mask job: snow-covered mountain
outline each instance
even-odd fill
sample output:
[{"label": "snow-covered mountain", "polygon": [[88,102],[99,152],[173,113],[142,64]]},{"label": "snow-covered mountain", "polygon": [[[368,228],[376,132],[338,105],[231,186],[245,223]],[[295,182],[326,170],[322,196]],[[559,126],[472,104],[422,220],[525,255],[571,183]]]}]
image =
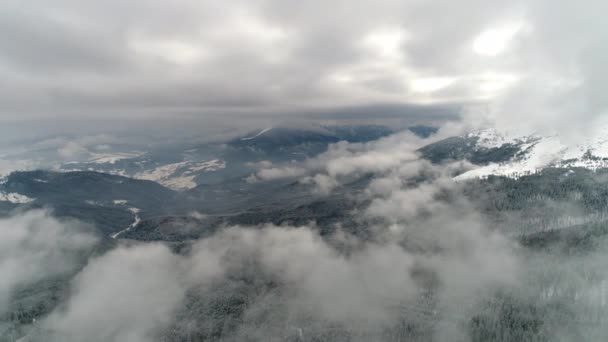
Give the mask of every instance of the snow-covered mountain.
[{"label": "snow-covered mountain", "polygon": [[582,139],[572,139],[558,135],[520,135],[500,133],[493,129],[487,129],[448,139],[430,145],[421,149],[422,155],[434,161],[439,161],[447,159],[466,159],[479,166],[456,177],[455,180],[463,180],[477,178],[483,178],[493,175],[505,176],[515,178],[534,173],[549,167],[564,168],[583,168],[593,170],[608,168],[608,126],[598,129]]}]

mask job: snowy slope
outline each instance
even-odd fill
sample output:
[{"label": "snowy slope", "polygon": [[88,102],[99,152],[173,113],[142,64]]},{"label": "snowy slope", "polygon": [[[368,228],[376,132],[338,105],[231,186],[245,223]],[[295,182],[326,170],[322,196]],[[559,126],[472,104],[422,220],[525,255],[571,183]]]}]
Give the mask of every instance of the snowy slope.
[{"label": "snowy slope", "polygon": [[27,196],[17,193],[13,193],[15,192],[10,193],[0,192],[0,201],[9,202],[16,204],[25,204],[34,201],[34,199],[30,198]]},{"label": "snowy slope", "polygon": [[215,159],[211,160],[197,162],[187,161],[163,165],[156,168],[135,174],[134,178],[154,181],[174,190],[180,190],[191,189],[197,186],[195,179],[200,172],[213,172],[225,168],[227,164],[222,160]]},{"label": "snowy slope", "polygon": [[608,127],[601,127],[592,132],[582,139],[574,140],[557,135],[547,136],[532,135],[528,136],[510,136],[499,133],[493,130],[485,130],[468,134],[466,138],[476,139],[475,150],[479,151],[499,148],[507,144],[519,147],[519,153],[508,161],[500,163],[491,163],[474,169],[457,176],[454,180],[463,180],[477,178],[484,178],[490,175],[498,175],[516,178],[528,174],[535,173],[547,167],[576,168],[583,168],[594,170],[601,168],[608,168]]},{"label": "snowy slope", "polygon": [[252,136],[248,137],[241,138],[242,141],[252,140],[258,137],[271,130],[272,128],[273,127],[269,127],[262,130],[256,134]]}]

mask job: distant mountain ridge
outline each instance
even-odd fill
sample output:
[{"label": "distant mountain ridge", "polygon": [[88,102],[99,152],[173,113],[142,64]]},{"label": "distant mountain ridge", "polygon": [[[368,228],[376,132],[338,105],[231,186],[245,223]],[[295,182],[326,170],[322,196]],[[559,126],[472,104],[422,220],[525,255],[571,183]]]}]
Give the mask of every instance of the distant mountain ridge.
[{"label": "distant mountain ridge", "polygon": [[315,156],[326,151],[329,145],[341,141],[360,143],[376,140],[394,133],[393,128],[377,125],[329,125],[287,126],[277,125],[257,129],[235,137],[198,143],[186,141],[173,145],[147,150],[141,146],[124,146],[118,151],[107,150],[102,153],[94,153],[95,157],[66,161],[57,166],[60,171],[96,171],[157,182],[173,190],[186,191],[202,184],[215,184],[231,178],[245,177],[252,173],[251,165],[261,161],[268,161],[279,163],[301,160]]}]

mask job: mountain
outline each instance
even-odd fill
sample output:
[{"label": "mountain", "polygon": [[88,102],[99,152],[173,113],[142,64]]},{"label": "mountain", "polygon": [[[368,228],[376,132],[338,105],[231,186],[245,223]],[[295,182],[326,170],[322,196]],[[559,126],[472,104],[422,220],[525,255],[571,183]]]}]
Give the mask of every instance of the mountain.
[{"label": "mountain", "polygon": [[325,151],[328,145],[341,141],[354,142],[368,142],[393,134],[393,130],[385,126],[367,125],[359,126],[322,126],[300,127],[269,127],[248,133],[244,136],[236,138],[228,142],[227,146],[238,151],[243,155],[262,157],[274,161],[283,161],[287,158],[301,159],[305,157],[312,157]]},{"label": "mountain", "polygon": [[176,193],[152,181],[134,179],[126,177],[89,171],[75,172],[58,172],[39,170],[38,171],[16,172],[10,174],[0,186],[0,193],[7,199],[12,199],[13,206],[21,206],[25,208],[50,208],[57,217],[72,217],[92,224],[100,230],[103,235],[110,236],[130,226],[137,215],[143,217],[152,217],[163,213],[175,198]]},{"label": "mountain", "polygon": [[323,126],[301,127],[270,127],[251,132],[244,136],[233,139],[228,144],[235,147],[244,146],[273,149],[290,147],[304,144],[325,143],[323,144],[334,143],[339,141],[358,142],[366,142],[379,139],[395,132],[388,127],[372,125],[350,126],[346,126]]},{"label": "mountain", "polygon": [[436,127],[421,125],[418,125],[414,126],[408,127],[409,132],[410,131],[419,137],[423,138],[427,138],[438,132],[438,128]]},{"label": "mountain", "polygon": [[579,168],[593,170],[608,168],[608,127],[598,129],[592,134],[581,140],[573,140],[557,135],[511,135],[500,133],[493,129],[488,129],[442,140],[424,147],[419,150],[423,157],[436,163],[448,160],[467,160],[476,165],[477,167],[456,177],[456,181],[477,178],[485,178],[491,175],[517,178],[524,175],[533,174],[548,168],[555,168],[574,169]]},{"label": "mountain", "polygon": [[[420,154],[436,163],[466,159],[477,167],[457,177],[468,181],[454,182],[434,195],[432,207],[397,225],[364,214],[371,206],[391,198],[370,196],[370,187],[384,173],[366,172],[346,178],[329,194],[314,192],[314,186],[297,177],[248,183],[241,175],[251,172],[253,162],[270,158],[296,165],[304,158],[292,152],[321,150],[334,140],[364,141],[383,131],[372,128],[341,127],[333,130],[306,132],[301,130],[273,129],[260,130],[220,145],[182,146],[149,152],[132,160],[142,162],[137,177],[151,179],[145,180],[91,171],[52,172],[46,171],[13,172],[0,183],[0,213],[46,207],[51,208],[55,216],[75,218],[88,223],[103,237],[93,249],[85,251],[72,272],[46,278],[32,285],[20,288],[5,315],[0,314],[0,335],[35,341],[49,340],[50,333],[43,324],[45,315],[68,303],[77,272],[86,266],[89,259],[124,246],[166,245],[179,258],[196,255],[199,239],[214,238],[228,227],[247,226],[247,232],[257,234],[255,229],[271,224],[288,230],[292,226],[308,225],[343,263],[369,244],[378,244],[378,229],[403,226],[409,233],[398,245],[422,260],[451,251],[417,236],[416,227],[453,226],[452,220],[444,223],[440,211],[458,211],[461,202],[494,231],[505,233],[527,264],[521,271],[523,288],[480,294],[471,301],[470,312],[455,318],[476,341],[497,340],[491,337],[513,333],[503,341],[551,341],[546,332],[571,320],[570,307],[578,308],[578,295],[561,276],[565,272],[577,272],[576,287],[587,274],[592,278],[603,268],[587,256],[603,260],[608,243],[608,169],[603,166],[604,141],[599,138],[568,146],[555,136],[509,136],[486,130],[446,139],[421,148]],[[176,310],[170,326],[159,329],[164,341],[233,341],[232,334],[254,314],[255,325],[278,322],[277,336],[284,336],[286,341],[316,340],[321,341],[352,340],[350,328],[323,325],[328,317],[311,315],[284,322],[279,317],[291,317],[280,308],[293,294],[290,283],[269,272],[254,257],[227,268],[227,275],[203,288],[192,287]],[[387,334],[401,340],[428,341],[434,326],[443,320],[445,309],[438,300],[439,273],[422,262],[409,270],[421,294],[412,302],[398,303],[398,324],[387,328]],[[421,190],[434,181],[434,175],[424,173],[403,177],[398,185],[404,190]],[[527,173],[491,173],[465,178],[469,173],[493,167],[502,170],[519,170],[543,157],[551,160]],[[175,192],[157,183],[187,178],[198,185]],[[404,202],[397,202],[396,210],[405,210],[415,198],[405,191]],[[379,266],[394,267],[393,252],[379,259]],[[473,279],[480,273],[476,261],[470,274]],[[462,252],[466,258],[477,257],[476,250]],[[279,239],[264,248],[284,247]],[[241,251],[231,247],[225,256],[231,257]],[[115,166],[130,162],[124,159],[115,161]],[[579,265],[566,262],[577,258],[581,260]],[[466,240],[478,237],[466,231]],[[209,181],[208,175],[215,175],[218,181]],[[498,274],[503,271],[501,262],[496,268]],[[142,264],[155,264],[152,257]],[[365,336],[360,340],[379,340]],[[604,317],[592,311],[593,317]]]},{"label": "mountain", "polygon": [[[229,139],[219,139],[196,144],[191,140],[180,140],[175,143],[150,146],[125,144],[103,145],[102,151],[84,151],[65,160],[56,167],[56,161],[60,159],[56,151],[48,150],[24,153],[13,156],[16,160],[27,160],[50,155],[47,168],[56,168],[62,171],[95,171],[157,182],[170,189],[180,191],[186,191],[201,185],[219,184],[227,180],[246,177],[254,171],[254,164],[263,161],[269,161],[276,163],[299,161],[315,156],[326,151],[329,145],[340,141],[357,142],[368,142],[390,135],[396,131],[388,127],[376,125],[337,125],[331,126],[312,125],[308,126],[274,126],[254,130],[246,134]],[[34,164],[45,168],[45,164],[36,159]]]}]

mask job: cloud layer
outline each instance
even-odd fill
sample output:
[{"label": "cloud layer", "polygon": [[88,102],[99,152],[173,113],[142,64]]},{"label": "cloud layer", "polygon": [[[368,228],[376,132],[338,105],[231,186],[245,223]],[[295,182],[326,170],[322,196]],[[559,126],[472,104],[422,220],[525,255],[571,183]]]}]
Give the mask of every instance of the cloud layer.
[{"label": "cloud layer", "polygon": [[471,107],[477,112],[476,121],[486,118],[510,129],[524,117],[536,127],[557,121],[555,129],[568,127],[568,123],[593,119],[602,115],[605,105],[600,89],[604,81],[605,39],[607,33],[601,17],[607,6],[601,1],[588,1],[581,8],[546,0],[522,1],[436,1],[432,2],[387,0],[358,2],[336,1],[329,4],[323,1],[298,2],[265,0],[224,2],[181,0],[170,5],[160,1],[109,1],[93,4],[62,0],[50,6],[10,0],[0,15],[0,86],[1,118],[63,116],[128,118],[172,115],[176,113],[203,114],[228,112],[245,113],[298,113],[303,108],[330,108],[385,103],[434,103],[485,104]]}]

